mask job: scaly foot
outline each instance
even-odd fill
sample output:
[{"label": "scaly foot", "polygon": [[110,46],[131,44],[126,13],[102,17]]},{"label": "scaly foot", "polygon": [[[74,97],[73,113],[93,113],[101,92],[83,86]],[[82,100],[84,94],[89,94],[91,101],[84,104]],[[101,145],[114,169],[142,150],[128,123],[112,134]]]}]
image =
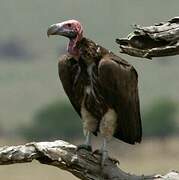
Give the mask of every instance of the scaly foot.
[{"label": "scaly foot", "polygon": [[100,155],[101,157],[101,167],[103,168],[105,164],[105,162],[108,158],[109,160],[108,153],[107,151],[103,151],[102,149],[98,149],[94,151],[93,150],[92,155]]},{"label": "scaly foot", "polygon": [[108,152],[106,151],[102,151],[101,164],[102,169],[105,165],[106,160],[110,159],[108,157]]},{"label": "scaly foot", "polygon": [[[102,157],[103,156],[102,150],[99,149],[96,149],[95,151],[93,151],[92,155],[100,155]],[[117,159],[114,158],[112,158],[107,155],[107,159],[108,159],[112,161],[112,163],[114,163],[114,164],[119,164],[119,161]],[[105,157],[103,157],[103,161],[106,161],[104,160]],[[102,162],[101,163],[102,164]],[[103,163],[104,163],[104,162]]]},{"label": "scaly foot", "polygon": [[77,146],[77,151],[81,150],[79,149],[84,149],[88,151],[92,152],[92,147],[90,145],[82,144]]}]

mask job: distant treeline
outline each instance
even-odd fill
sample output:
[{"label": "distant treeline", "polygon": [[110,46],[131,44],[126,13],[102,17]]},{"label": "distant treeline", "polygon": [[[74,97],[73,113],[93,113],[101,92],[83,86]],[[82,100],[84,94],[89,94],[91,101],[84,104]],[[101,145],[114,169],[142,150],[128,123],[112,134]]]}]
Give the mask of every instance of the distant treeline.
[{"label": "distant treeline", "polygon": [[[73,109],[70,103],[55,102],[44,107],[37,112],[34,117],[33,124],[27,128],[23,127],[21,132],[24,137],[29,140],[42,140],[62,138],[65,139],[69,139],[77,138],[82,136],[82,124],[80,119],[77,114]],[[177,105],[176,103],[169,99],[165,99],[161,98],[153,103],[153,104],[146,109],[142,115],[143,131],[144,137],[153,137],[164,138],[176,134],[178,134],[179,130],[178,123],[176,119]]]}]

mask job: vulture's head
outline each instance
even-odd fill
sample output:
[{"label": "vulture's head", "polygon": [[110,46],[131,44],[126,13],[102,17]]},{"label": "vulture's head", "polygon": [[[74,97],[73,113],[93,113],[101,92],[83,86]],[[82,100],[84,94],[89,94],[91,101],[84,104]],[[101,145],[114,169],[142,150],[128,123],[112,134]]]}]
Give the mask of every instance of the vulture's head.
[{"label": "vulture's head", "polygon": [[54,35],[58,35],[63,36],[69,38],[70,41],[67,48],[69,53],[75,56],[78,56],[79,54],[79,52],[77,46],[77,42],[78,42],[82,39],[83,35],[83,28],[80,22],[76,20],[68,20],[60,23],[54,24],[49,27],[47,31],[47,35],[49,36]]}]

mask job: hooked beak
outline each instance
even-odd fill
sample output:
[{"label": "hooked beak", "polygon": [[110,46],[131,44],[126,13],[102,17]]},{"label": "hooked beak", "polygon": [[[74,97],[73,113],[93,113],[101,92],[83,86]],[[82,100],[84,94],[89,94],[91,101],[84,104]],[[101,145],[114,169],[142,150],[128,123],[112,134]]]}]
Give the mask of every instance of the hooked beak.
[{"label": "hooked beak", "polygon": [[59,35],[67,37],[71,39],[76,37],[77,36],[77,32],[72,29],[69,29],[63,26],[65,25],[62,23],[56,23],[58,24],[54,24],[49,27],[47,31],[47,36],[49,37],[51,35]]}]

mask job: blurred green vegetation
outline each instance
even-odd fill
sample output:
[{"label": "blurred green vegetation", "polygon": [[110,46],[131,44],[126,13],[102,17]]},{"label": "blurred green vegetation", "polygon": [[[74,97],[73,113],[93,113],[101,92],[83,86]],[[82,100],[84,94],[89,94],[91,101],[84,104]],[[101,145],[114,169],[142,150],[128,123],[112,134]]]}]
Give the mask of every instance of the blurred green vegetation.
[{"label": "blurred green vegetation", "polygon": [[173,135],[179,132],[179,127],[177,123],[176,118],[177,108],[178,108],[176,103],[170,99],[162,98],[161,98],[156,101],[150,106],[148,108],[143,114],[142,123],[143,121],[143,132],[144,136],[148,137],[152,137],[165,138],[165,137]]},{"label": "blurred green vegetation", "polygon": [[12,38],[5,41],[1,41],[0,44],[0,60],[10,60],[17,61],[21,60],[22,61],[29,60],[33,60],[35,57],[33,52],[30,52],[25,42],[24,42],[17,38]]},{"label": "blurred green vegetation", "polygon": [[[62,102],[55,102],[41,108],[35,115],[33,119],[33,124],[27,128],[22,127],[22,134],[26,139],[31,140],[48,140],[61,138],[62,139],[76,139],[82,136],[82,124],[81,120],[75,111],[70,103]],[[163,138],[174,135],[179,131],[179,127],[176,120],[177,104],[173,101],[169,99],[164,98],[160,98],[147,108],[145,112],[143,113],[142,118],[143,129],[143,133],[145,137],[152,137]]]},{"label": "blurred green vegetation", "polygon": [[49,140],[61,138],[62,139],[71,139],[80,137],[81,134],[82,136],[82,126],[81,121],[79,117],[75,111],[74,111],[72,106],[69,103],[55,102],[41,108],[35,115],[34,120],[33,118],[33,123],[30,127],[22,128],[21,130],[23,135],[26,139],[35,140]]}]

